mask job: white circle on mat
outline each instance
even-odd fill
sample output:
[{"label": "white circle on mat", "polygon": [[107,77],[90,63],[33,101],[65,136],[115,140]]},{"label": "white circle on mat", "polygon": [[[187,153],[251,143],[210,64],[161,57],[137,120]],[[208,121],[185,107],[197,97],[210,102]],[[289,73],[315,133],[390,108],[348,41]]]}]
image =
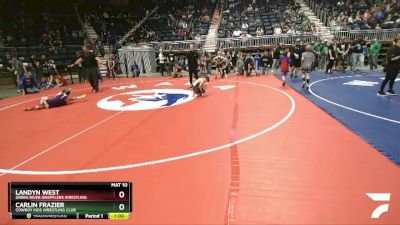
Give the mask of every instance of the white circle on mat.
[{"label": "white circle on mat", "polygon": [[296,108],[296,104],[292,96],[285,92],[277,88],[266,85],[256,83],[252,82],[244,82],[236,81],[236,83],[240,83],[263,87],[271,89],[282,94],[288,98],[291,105],[288,113],[281,119],[273,125],[258,132],[248,136],[226,144],[208,149],[201,150],[196,152],[155,160],[124,165],[108,167],[77,170],[51,171],[34,171],[24,170],[4,169],[0,169],[0,173],[7,174],[34,175],[59,175],[78,174],[82,174],[103,172],[112,171],[135,168],[159,164],[180,160],[198,156],[226,149],[229,149],[229,147],[251,140],[257,137],[267,133],[275,129],[285,123],[294,113]]}]

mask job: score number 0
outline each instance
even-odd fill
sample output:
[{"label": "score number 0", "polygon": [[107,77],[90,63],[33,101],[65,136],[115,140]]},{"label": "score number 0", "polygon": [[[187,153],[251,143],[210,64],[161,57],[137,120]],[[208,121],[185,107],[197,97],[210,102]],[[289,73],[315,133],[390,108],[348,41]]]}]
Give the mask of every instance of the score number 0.
[{"label": "score number 0", "polygon": [[[125,196],[125,192],[124,191],[120,191],[119,194],[118,194],[121,199],[123,199]],[[121,203],[120,205],[119,203],[119,210],[123,211],[125,209],[125,205]]]}]

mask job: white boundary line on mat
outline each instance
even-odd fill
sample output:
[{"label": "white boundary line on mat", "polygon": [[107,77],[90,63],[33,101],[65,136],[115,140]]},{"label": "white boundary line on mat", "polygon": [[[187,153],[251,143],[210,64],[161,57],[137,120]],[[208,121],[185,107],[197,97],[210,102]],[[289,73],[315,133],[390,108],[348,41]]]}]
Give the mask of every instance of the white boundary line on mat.
[{"label": "white boundary line on mat", "polygon": [[[92,129],[117,116],[121,114],[126,111],[119,111],[119,112],[112,115],[83,130],[65,139],[46,149],[37,154],[22,162],[10,169],[11,171],[21,166],[46,153],[76,137]],[[0,177],[7,173],[1,171]]]},{"label": "white boundary line on mat", "polygon": [[360,75],[353,75],[351,76],[345,76],[333,77],[319,80],[314,82],[310,84],[309,88],[309,92],[313,95],[319,99],[324,101],[328,103],[344,109],[352,111],[358,113],[368,116],[378,119],[384,120],[386,121],[395,123],[400,124],[400,121],[395,120],[380,116],[369,113],[359,110],[337,103],[322,97],[312,91],[312,86],[315,84],[325,81],[330,80],[347,78],[356,77],[360,77]]}]

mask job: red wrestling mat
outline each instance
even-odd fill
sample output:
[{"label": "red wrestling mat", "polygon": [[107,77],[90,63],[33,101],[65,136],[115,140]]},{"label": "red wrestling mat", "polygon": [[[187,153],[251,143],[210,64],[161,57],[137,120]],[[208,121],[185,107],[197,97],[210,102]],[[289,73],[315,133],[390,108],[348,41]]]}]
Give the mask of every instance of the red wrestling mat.
[{"label": "red wrestling mat", "polygon": [[[102,82],[101,93],[89,94],[85,101],[54,109],[30,112],[23,112],[24,107],[35,105],[41,96],[54,94],[61,90],[53,90],[35,95],[23,96],[0,101],[0,119],[3,129],[0,139],[0,167],[6,174],[0,173],[0,224],[218,224],[375,224],[394,224],[400,222],[400,173],[399,168],[338,122],[290,88],[281,88],[278,80],[271,76],[252,78],[234,78],[212,81],[207,91],[210,96],[193,98],[188,92],[187,79],[155,78],[123,79]],[[133,181],[133,211],[129,221],[47,220],[11,220],[7,212],[7,184],[11,181]],[[388,202],[374,202],[365,193],[391,193],[388,211],[376,219],[371,219],[372,212],[379,206]],[[72,96],[91,92],[88,84],[72,85]]]}]

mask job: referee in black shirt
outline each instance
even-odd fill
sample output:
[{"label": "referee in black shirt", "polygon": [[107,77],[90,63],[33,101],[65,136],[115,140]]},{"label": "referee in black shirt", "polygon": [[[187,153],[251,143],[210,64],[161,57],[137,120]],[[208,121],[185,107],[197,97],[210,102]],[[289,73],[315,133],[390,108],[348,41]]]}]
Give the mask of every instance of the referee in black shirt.
[{"label": "referee in black shirt", "polygon": [[101,65],[101,60],[97,57],[96,56],[93,51],[91,45],[85,45],[83,48],[84,54],[79,57],[74,64],[68,66],[68,67],[72,67],[81,63],[85,71],[85,74],[89,81],[91,85],[93,90],[91,90],[95,93],[99,92],[99,86],[98,82],[100,74],[99,73],[99,65]]},{"label": "referee in black shirt", "polygon": [[194,44],[190,44],[190,51],[187,58],[188,72],[189,70],[189,76],[191,87],[193,87],[192,79],[194,74],[196,80],[198,79],[198,75],[197,71],[198,67],[199,53],[193,48],[195,47]]},{"label": "referee in black shirt", "polygon": [[[386,74],[385,78],[381,85],[380,92],[379,90],[378,95],[384,96],[389,95],[397,95],[395,91],[394,92],[394,87],[395,81],[400,71],[400,38],[395,38],[393,42],[394,46],[389,49],[386,54],[387,62],[387,64],[384,70]],[[387,93],[383,90],[389,81],[389,89]]]}]

